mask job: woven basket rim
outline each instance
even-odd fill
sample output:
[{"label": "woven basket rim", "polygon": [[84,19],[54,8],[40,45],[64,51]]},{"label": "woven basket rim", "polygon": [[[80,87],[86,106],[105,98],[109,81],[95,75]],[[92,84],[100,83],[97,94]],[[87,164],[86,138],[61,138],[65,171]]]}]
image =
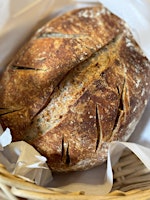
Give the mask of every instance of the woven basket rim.
[{"label": "woven basket rim", "polygon": [[117,164],[113,168],[114,178],[114,182],[112,190],[109,194],[100,196],[94,195],[88,195],[83,192],[79,191],[75,192],[68,192],[64,190],[55,188],[45,188],[37,185],[33,183],[11,174],[6,169],[1,163],[0,166],[0,197],[1,199],[19,200],[20,198],[31,199],[48,200],[46,199],[57,200],[63,199],[70,200],[89,200],[93,198],[96,200],[106,199],[124,199],[124,198],[128,199],[132,198],[147,199],[150,195],[150,170],[146,169],[146,168],[142,163],[131,151],[126,149],[123,153]]}]

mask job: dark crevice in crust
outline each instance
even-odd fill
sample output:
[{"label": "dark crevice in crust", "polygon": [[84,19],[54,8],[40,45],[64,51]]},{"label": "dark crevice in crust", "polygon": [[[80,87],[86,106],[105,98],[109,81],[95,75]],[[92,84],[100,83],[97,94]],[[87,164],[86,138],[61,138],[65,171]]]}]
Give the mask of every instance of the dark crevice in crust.
[{"label": "dark crevice in crust", "polygon": [[102,132],[100,122],[98,109],[98,105],[96,105],[96,123],[97,131],[97,135],[96,148],[96,152],[98,148],[101,141],[101,136]]},{"label": "dark crevice in crust", "polygon": [[2,116],[16,112],[23,110],[22,109],[21,107],[21,109],[17,109],[11,110],[7,108],[0,108],[0,116]]},{"label": "dark crevice in crust", "polygon": [[118,85],[116,88],[119,95],[121,94],[120,87]]},{"label": "dark crevice in crust", "polygon": [[114,124],[112,131],[113,132],[116,128],[118,124],[120,118],[121,112],[121,110],[119,108],[118,111]]},{"label": "dark crevice in crust", "polygon": [[119,105],[118,109],[124,111],[124,104],[123,95],[125,87],[126,82],[125,81],[125,77],[124,80],[122,88],[122,91],[120,93],[120,98]]},{"label": "dark crevice in crust", "polygon": [[62,150],[61,155],[62,159],[61,159],[63,163],[64,161],[64,164],[69,165],[70,164],[70,160],[69,149],[69,144],[68,142],[66,146],[66,143],[64,141],[64,136],[62,139]]},{"label": "dark crevice in crust", "polygon": [[58,32],[46,32],[48,33],[43,33],[36,37],[39,38],[82,38],[89,37],[89,35],[87,34],[66,34]]},{"label": "dark crevice in crust", "polygon": [[12,66],[10,67],[14,70],[25,70],[23,71],[27,70],[40,71],[47,71],[47,69],[40,69],[31,67],[23,66]]},{"label": "dark crevice in crust", "polygon": [[69,165],[70,164],[70,160],[69,149],[69,142],[68,144],[66,154],[66,165]]},{"label": "dark crevice in crust", "polygon": [[51,99],[51,96],[53,92],[51,94],[44,104],[38,111],[39,112],[37,112],[33,115],[31,119],[31,123],[29,124],[33,124],[34,119],[39,115],[37,114],[39,114],[45,109],[43,108],[47,108],[45,107],[50,103]]},{"label": "dark crevice in crust", "polygon": [[63,161],[64,153],[64,136],[62,139],[62,148],[61,155]]},{"label": "dark crevice in crust", "polygon": [[114,124],[113,130],[111,131],[114,131],[118,124],[120,117],[121,113],[124,111],[124,107],[123,94],[125,86],[125,80],[124,78],[124,83],[123,84],[121,92],[118,86],[117,87],[117,88],[119,96],[119,102],[118,111]]}]

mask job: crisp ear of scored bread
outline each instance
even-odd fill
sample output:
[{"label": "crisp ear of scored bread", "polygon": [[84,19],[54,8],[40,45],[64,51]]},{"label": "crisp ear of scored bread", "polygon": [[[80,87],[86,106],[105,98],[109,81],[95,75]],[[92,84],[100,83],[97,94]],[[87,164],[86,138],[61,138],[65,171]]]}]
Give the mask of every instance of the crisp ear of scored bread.
[{"label": "crisp ear of scored bread", "polygon": [[62,172],[81,170],[88,169],[104,162],[107,157],[108,144],[112,141],[125,141],[130,137],[142,115],[147,104],[150,94],[150,63],[144,55],[132,36],[126,23],[113,14],[101,5],[94,7],[90,7],[74,10],[57,17],[49,22],[36,32],[31,39],[17,54],[4,73],[0,83],[0,122],[4,128],[9,127],[13,136],[13,141],[24,140],[32,145],[43,155],[47,158],[48,165],[53,171]]}]

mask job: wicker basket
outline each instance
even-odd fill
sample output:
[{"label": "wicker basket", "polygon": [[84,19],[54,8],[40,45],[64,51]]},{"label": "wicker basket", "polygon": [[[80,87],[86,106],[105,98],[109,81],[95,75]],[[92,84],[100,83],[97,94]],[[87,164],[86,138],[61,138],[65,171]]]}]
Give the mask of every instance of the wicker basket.
[{"label": "wicker basket", "polygon": [[150,199],[150,172],[135,155],[128,150],[125,150],[117,164],[113,167],[114,177],[114,182],[112,190],[110,193],[104,196],[97,196],[87,195],[82,192],[77,192],[69,193],[63,190],[55,188],[51,188],[49,189],[42,187],[30,182],[24,180],[11,174],[6,170],[4,166],[0,164],[0,200],[17,200],[21,199],[44,200],[91,200],[91,199],[95,200],[120,199],[118,200],[134,199],[134,198],[142,200],[146,200]]}]

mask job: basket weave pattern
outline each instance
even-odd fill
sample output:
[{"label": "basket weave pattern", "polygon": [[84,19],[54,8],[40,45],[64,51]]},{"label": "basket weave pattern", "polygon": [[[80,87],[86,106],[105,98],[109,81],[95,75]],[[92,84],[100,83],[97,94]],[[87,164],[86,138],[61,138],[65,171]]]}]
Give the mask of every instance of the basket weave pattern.
[{"label": "basket weave pattern", "polygon": [[150,189],[150,172],[136,156],[128,150],[127,150],[125,151],[124,151],[118,163],[113,167],[114,175],[114,181],[113,190],[120,190],[126,192],[130,190],[138,189],[147,190],[145,189]]},{"label": "basket weave pattern", "polygon": [[54,188],[45,188],[37,185],[31,182],[25,180],[19,177],[13,175],[8,172],[3,165],[0,164],[0,200],[18,200],[22,199],[45,200],[89,200],[93,199],[95,200],[120,199],[118,200],[127,199],[132,199],[137,198],[135,199],[145,200],[150,197],[150,172],[141,162],[134,154],[127,150],[125,150],[117,164],[113,167],[114,175],[114,182],[112,192],[104,196],[92,196],[84,194],[84,192],[79,191],[71,193],[60,189]]}]

